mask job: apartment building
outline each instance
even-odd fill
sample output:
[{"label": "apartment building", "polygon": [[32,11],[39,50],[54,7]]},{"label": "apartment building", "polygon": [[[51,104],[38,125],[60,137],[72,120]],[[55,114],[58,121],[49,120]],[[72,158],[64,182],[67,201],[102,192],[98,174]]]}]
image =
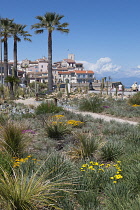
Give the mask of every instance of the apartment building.
[{"label": "apartment building", "polygon": [[85,83],[94,82],[94,73],[93,71],[83,70],[75,70],[73,71],[58,71],[58,82],[62,82],[66,83],[64,82],[69,81],[69,83]]}]

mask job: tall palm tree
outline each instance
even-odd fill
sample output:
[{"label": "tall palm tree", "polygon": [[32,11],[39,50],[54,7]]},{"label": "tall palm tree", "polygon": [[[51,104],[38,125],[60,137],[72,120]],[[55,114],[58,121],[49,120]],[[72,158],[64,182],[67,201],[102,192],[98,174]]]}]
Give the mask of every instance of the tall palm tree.
[{"label": "tall palm tree", "polygon": [[12,26],[12,30],[11,32],[14,39],[14,66],[13,64],[14,72],[14,76],[17,77],[17,42],[20,42],[21,40],[20,36],[21,37],[25,38],[23,39],[29,41],[31,42],[31,39],[27,37],[29,37],[32,36],[28,33],[29,32],[24,30],[26,26],[26,25],[19,24],[13,23]]},{"label": "tall palm tree", "polygon": [[65,16],[54,13],[48,13],[50,12],[44,14],[46,15],[43,16],[37,16],[36,19],[37,19],[41,22],[35,24],[31,26],[32,30],[33,28],[38,29],[34,32],[37,34],[43,33],[45,29],[48,31],[48,85],[49,91],[52,91],[53,87],[53,83],[52,66],[52,33],[54,30],[61,31],[61,32],[68,33],[69,31],[69,29],[65,28],[70,24],[66,23],[67,22],[61,24],[60,21],[60,20]]},{"label": "tall palm tree", "polygon": [[[13,19],[3,18],[1,20],[1,31],[3,39],[2,40],[4,43],[4,77],[5,79],[8,75],[8,39],[11,35],[11,26],[13,22]],[[5,85],[7,84],[6,82]]]}]

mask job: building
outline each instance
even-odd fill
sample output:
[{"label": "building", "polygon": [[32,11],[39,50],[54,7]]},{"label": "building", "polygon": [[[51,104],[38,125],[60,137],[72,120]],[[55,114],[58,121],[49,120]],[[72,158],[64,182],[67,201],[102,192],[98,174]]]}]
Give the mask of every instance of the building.
[{"label": "building", "polygon": [[[94,80],[94,72],[90,70],[84,70],[84,67],[82,63],[76,63],[74,54],[68,54],[68,58],[61,60],[63,61],[54,62],[52,66],[53,82],[54,84],[61,83],[65,83],[66,81],[70,83],[86,83],[93,82]],[[18,63],[18,75],[21,79],[24,83],[27,77],[30,83],[35,81],[42,82],[48,82],[48,60],[45,56],[43,58],[33,61],[26,59],[21,62],[21,63],[22,64]],[[13,62],[9,62],[8,67],[8,75],[12,75]],[[2,76],[4,79],[4,66],[2,63]]]},{"label": "building", "polygon": [[67,80],[69,83],[87,83],[94,82],[94,73],[93,71],[83,70],[75,70],[71,71],[58,71],[58,82],[64,82],[64,84]]}]

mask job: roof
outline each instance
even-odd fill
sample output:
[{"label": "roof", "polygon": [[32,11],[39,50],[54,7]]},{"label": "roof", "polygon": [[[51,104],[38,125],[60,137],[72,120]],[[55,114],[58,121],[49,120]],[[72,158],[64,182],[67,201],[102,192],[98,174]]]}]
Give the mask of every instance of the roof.
[{"label": "roof", "polygon": [[71,73],[68,71],[58,71],[58,74],[66,74],[64,75],[69,74]]},{"label": "roof", "polygon": [[80,74],[94,74],[94,72],[90,70],[75,70],[75,73]]},{"label": "roof", "polygon": [[29,61],[29,64],[38,64],[38,61]]},{"label": "roof", "polygon": [[71,59],[62,59],[65,61],[69,63],[75,63],[75,61]]}]

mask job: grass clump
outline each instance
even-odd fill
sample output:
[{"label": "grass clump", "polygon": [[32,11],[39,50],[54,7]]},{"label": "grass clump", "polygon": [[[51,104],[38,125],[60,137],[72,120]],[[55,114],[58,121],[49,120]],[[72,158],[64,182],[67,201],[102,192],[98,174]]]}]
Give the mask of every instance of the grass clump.
[{"label": "grass clump", "polygon": [[89,111],[97,113],[99,113],[103,111],[103,100],[97,96],[93,96],[95,97],[88,98],[84,98],[80,100],[79,105],[79,109],[82,111]]},{"label": "grass clump", "polygon": [[76,139],[78,140],[73,147],[71,147],[70,151],[68,153],[71,157],[73,159],[84,158],[88,158],[93,157],[95,151],[97,150],[99,142],[98,139],[93,136],[89,134],[88,135],[86,134],[82,134],[79,133],[75,134]]},{"label": "grass clump", "polygon": [[64,122],[54,121],[52,122],[47,122],[45,125],[45,131],[48,137],[55,139],[59,139],[63,137],[67,134],[70,133],[70,129],[66,123]]},{"label": "grass clump", "polygon": [[[52,180],[54,179],[48,179],[44,178],[46,174],[42,174],[38,175],[39,171],[34,172],[29,178],[28,174],[24,174],[21,170],[17,172],[13,168],[13,174],[12,176],[7,173],[7,172],[3,170],[3,173],[1,177],[0,175],[0,190],[1,208],[3,209],[16,210],[14,209],[26,210],[24,209],[28,210],[49,209],[59,209],[58,206],[57,200],[59,197],[58,192],[63,191],[65,191],[65,187],[71,184],[63,178],[59,179],[55,179],[55,181]],[[67,187],[67,191],[68,191],[68,187]]]},{"label": "grass clump", "polygon": [[63,110],[63,108],[61,107],[56,106],[54,103],[42,103],[36,108],[35,113],[37,115],[49,113],[57,113]]},{"label": "grass clump", "polygon": [[1,135],[0,140],[0,144],[2,148],[8,152],[11,156],[15,156],[17,157],[22,156],[22,155],[24,152],[24,150],[29,139],[25,133],[21,131],[24,129],[24,128],[22,124],[15,123],[11,122],[8,122],[7,124],[2,127],[1,126],[0,133]]},{"label": "grass clump", "polygon": [[140,92],[137,92],[137,93],[133,95],[133,96],[129,98],[128,103],[130,103],[132,105],[140,105]]},{"label": "grass clump", "polygon": [[107,142],[106,142],[104,146],[101,149],[101,158],[104,160],[109,161],[113,161],[120,157],[124,152],[124,144],[121,142],[111,140]]}]

